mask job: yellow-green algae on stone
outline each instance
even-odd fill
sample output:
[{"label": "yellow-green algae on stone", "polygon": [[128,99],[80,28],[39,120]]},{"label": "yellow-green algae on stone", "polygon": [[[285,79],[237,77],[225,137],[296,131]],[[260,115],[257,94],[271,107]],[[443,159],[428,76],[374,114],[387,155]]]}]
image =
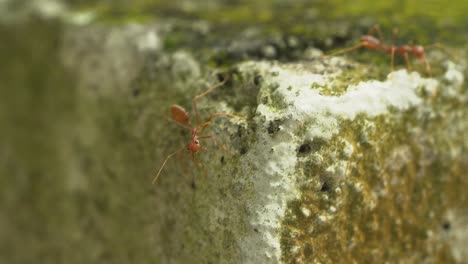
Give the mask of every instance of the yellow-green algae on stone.
[{"label": "yellow-green algae on stone", "polygon": [[[352,261],[370,263],[381,261],[402,261],[415,262],[428,261],[443,262],[462,261],[467,258],[467,243],[468,213],[466,188],[467,184],[466,173],[467,168],[466,143],[466,100],[461,69],[455,70],[453,63],[447,62],[447,71],[440,83],[435,80],[421,79],[417,73],[408,74],[404,71],[391,73],[386,81],[390,86],[384,87],[382,82],[368,81],[357,86],[367,85],[377,93],[381,93],[383,98],[374,97],[374,109],[366,108],[368,92],[354,98],[352,107],[348,108],[346,114],[337,118],[337,127],[329,128],[327,132],[332,131],[332,137],[303,138],[306,151],[299,156],[296,168],[300,193],[299,198],[291,200],[288,204],[285,217],[281,224],[281,238],[282,260],[287,263],[331,263]],[[324,115],[340,112],[341,104],[337,104]],[[326,99],[316,101],[310,108],[321,108]],[[350,119],[349,114],[356,111],[351,108],[364,109]],[[318,117],[309,125],[304,125],[306,130],[317,124]],[[388,111],[374,113],[382,106]],[[345,97],[352,92],[353,86],[346,93],[340,97]],[[384,88],[392,89],[390,94],[385,94]],[[392,96],[399,97],[391,103]],[[317,138],[319,147],[313,145]]]},{"label": "yellow-green algae on stone", "polygon": [[[466,184],[462,178],[465,165],[462,153],[465,142],[464,125],[461,115],[464,97],[454,96],[453,91],[462,92],[462,80],[447,76],[461,76],[460,67],[456,68],[453,63],[447,62],[447,74],[440,80],[421,77],[417,72],[402,70],[389,74],[385,81],[368,80],[346,87],[346,92],[338,96],[323,95],[323,91],[341,72],[340,67],[345,61],[333,58],[329,72],[324,72],[321,62],[282,63],[260,62],[249,62],[239,65],[240,72],[254,72],[261,75],[264,80],[259,92],[255,120],[261,128],[275,124],[276,129],[258,134],[250,152],[240,158],[241,167],[259,163],[263,167],[252,172],[242,170],[242,174],[253,173],[250,177],[258,197],[249,202],[250,224],[262,236],[249,236],[242,240],[243,251],[253,263],[258,263],[281,260],[288,263],[332,262],[363,259],[367,261],[412,259],[416,261],[427,259],[458,259],[465,254],[462,249],[464,236],[455,243],[446,244],[444,238],[444,222],[445,205],[451,204],[457,212],[463,212],[466,199],[461,191]],[[457,136],[450,140],[450,151],[439,146],[436,142],[449,140],[441,134],[448,131]],[[441,122],[442,116],[460,119],[450,130]],[[450,186],[461,195],[455,201],[444,197]],[[454,168],[451,174],[441,174],[440,166]],[[460,107],[456,112],[444,113],[442,108],[447,107]],[[264,255],[257,252],[254,245],[263,245]],[[439,212],[431,205],[438,201]],[[448,186],[443,185],[444,179],[449,182]],[[451,253],[443,249],[452,247]]]}]

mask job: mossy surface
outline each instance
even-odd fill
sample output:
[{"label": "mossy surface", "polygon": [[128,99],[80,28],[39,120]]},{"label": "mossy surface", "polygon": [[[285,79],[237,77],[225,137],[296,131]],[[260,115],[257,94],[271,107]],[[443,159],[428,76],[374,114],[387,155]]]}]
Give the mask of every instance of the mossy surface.
[{"label": "mossy surface", "polygon": [[[212,63],[216,66],[233,64],[248,58],[265,58],[286,61],[296,61],[303,58],[303,52],[309,47],[317,47],[327,52],[357,44],[360,36],[366,34],[373,24],[380,24],[385,38],[388,43],[392,42],[392,30],[398,29],[396,42],[403,45],[412,42],[423,45],[442,43],[448,47],[463,46],[468,34],[464,25],[468,24],[465,12],[468,8],[466,1],[434,1],[430,3],[420,0],[397,3],[384,3],[367,0],[352,2],[339,0],[327,1],[298,1],[290,4],[260,0],[254,1],[240,1],[235,4],[224,1],[205,1],[201,3],[154,1],[117,2],[112,5],[83,1],[71,5],[77,10],[94,13],[96,22],[108,24],[149,23],[155,20],[161,22],[173,21],[174,25],[164,41],[166,46],[173,49],[182,48],[208,55],[208,63]],[[347,55],[365,64],[390,65],[388,56],[374,51],[361,50]],[[200,21],[211,29],[208,34],[193,29],[198,27]],[[271,55],[265,56],[265,47],[272,47],[275,52]],[[397,65],[404,65],[403,58],[397,58]],[[378,69],[373,74],[383,71]]]},{"label": "mossy surface", "polygon": [[201,3],[154,1],[115,2],[112,6],[104,3],[96,4],[91,1],[74,4],[75,8],[86,10],[97,10],[99,20],[108,21],[137,21],[142,17],[174,18],[192,20],[206,20],[234,32],[243,31],[246,27],[257,26],[263,32],[269,34],[282,34],[293,35],[301,39],[316,41],[320,38],[331,38],[340,43],[351,35],[360,34],[375,22],[381,24],[390,40],[392,28],[398,28],[401,33],[402,41],[414,40],[423,43],[430,43],[436,41],[453,44],[463,44],[466,37],[466,32],[463,25],[467,24],[465,13],[468,7],[465,1],[433,1],[429,3],[423,0],[407,1],[396,3],[377,2],[369,0],[361,0],[352,2],[340,0],[326,1],[297,1],[293,3],[272,2],[263,0],[251,1],[239,1],[235,4],[225,1],[205,1]]},{"label": "mossy surface", "polygon": [[[384,259],[388,261],[410,260],[417,262],[425,260],[440,262],[454,262],[453,256],[450,252],[450,242],[445,239],[452,232],[459,232],[450,229],[451,224],[447,217],[451,210],[458,211],[460,218],[465,218],[466,203],[468,198],[464,190],[468,183],[463,173],[467,168],[466,160],[461,156],[454,158],[449,155],[455,145],[465,146],[463,136],[448,144],[445,132],[450,129],[455,133],[463,133],[464,125],[451,125],[439,118],[426,122],[419,119],[416,111],[410,111],[396,118],[381,117],[370,120],[363,116],[352,122],[344,122],[341,134],[314,152],[322,156],[324,163],[317,166],[309,160],[313,157],[304,157],[299,167],[303,174],[302,199],[291,201],[282,233],[283,259],[285,263],[345,263],[352,261],[371,263]],[[348,162],[344,179],[329,173],[326,168],[341,160]],[[354,150],[351,157],[343,156],[343,140],[352,145]],[[465,122],[454,114],[447,119],[459,124]],[[366,127],[367,121],[376,125],[368,134]],[[432,131],[429,137],[425,131]],[[362,133],[366,133],[364,141]]]}]

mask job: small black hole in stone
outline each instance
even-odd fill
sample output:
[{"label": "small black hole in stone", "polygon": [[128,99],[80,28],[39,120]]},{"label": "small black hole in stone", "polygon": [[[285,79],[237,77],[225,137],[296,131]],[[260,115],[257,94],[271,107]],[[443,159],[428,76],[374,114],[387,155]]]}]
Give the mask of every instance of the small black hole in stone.
[{"label": "small black hole in stone", "polygon": [[227,75],[228,74],[222,73],[218,73],[216,76],[219,82],[220,82],[224,81]]},{"label": "small black hole in stone", "polygon": [[196,185],[195,181],[192,181],[191,183],[191,187],[194,191],[196,189]]},{"label": "small black hole in stone", "polygon": [[442,224],[442,228],[447,231],[450,230],[451,226],[449,222],[445,222]]},{"label": "small black hole in stone", "polygon": [[300,154],[307,154],[311,152],[311,148],[310,144],[306,143],[304,144],[303,144],[299,147],[298,152]]},{"label": "small black hole in stone", "polygon": [[247,149],[246,147],[241,147],[240,152],[241,155],[246,154],[248,150]]},{"label": "small black hole in stone", "polygon": [[278,120],[273,120],[275,121],[270,121],[267,129],[269,134],[274,134],[280,130],[280,121]]},{"label": "small black hole in stone", "polygon": [[141,90],[137,88],[135,88],[132,90],[132,94],[134,97],[138,97],[136,96],[140,95]]},{"label": "small black hole in stone", "polygon": [[319,190],[322,192],[326,192],[330,190],[330,186],[328,182],[324,182],[322,185],[321,189]]},{"label": "small black hole in stone", "polygon": [[304,255],[309,256],[311,256],[313,253],[313,248],[308,244],[307,243],[304,247],[303,251],[304,253]]},{"label": "small black hole in stone", "polygon": [[225,163],[225,159],[223,155],[220,160],[220,161],[223,165]]},{"label": "small black hole in stone", "polygon": [[260,84],[263,78],[261,75],[256,75],[254,78],[254,84],[257,86]]},{"label": "small black hole in stone", "polygon": [[227,71],[229,72],[225,72],[219,73],[217,74],[217,78],[219,82],[225,82],[224,86],[230,87],[231,85],[232,87],[233,79],[233,71]]},{"label": "small black hole in stone", "polygon": [[256,228],[254,228],[254,231],[258,233],[260,231]]}]

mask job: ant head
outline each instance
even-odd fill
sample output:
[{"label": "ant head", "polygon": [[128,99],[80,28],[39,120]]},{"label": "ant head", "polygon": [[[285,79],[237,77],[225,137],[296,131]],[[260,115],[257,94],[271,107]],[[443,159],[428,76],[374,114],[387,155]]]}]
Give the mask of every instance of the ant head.
[{"label": "ant head", "polygon": [[412,53],[416,58],[420,58],[424,57],[425,53],[424,47],[419,45],[412,47]]},{"label": "ant head", "polygon": [[188,150],[193,153],[195,153],[199,152],[202,148],[200,141],[197,135],[194,135],[192,138],[191,142],[188,145]]}]

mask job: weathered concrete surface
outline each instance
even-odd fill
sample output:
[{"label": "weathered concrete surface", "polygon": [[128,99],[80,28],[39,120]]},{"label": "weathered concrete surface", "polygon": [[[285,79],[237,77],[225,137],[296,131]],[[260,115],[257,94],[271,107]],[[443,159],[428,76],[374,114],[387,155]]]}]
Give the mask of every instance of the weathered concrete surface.
[{"label": "weathered concrete surface", "polygon": [[[283,207],[286,217],[280,217],[282,259],[286,262],[332,262],[348,260],[375,262],[385,258],[392,261],[405,260],[418,262],[427,259],[444,259],[446,252],[440,240],[448,231],[443,228],[448,211],[439,207],[443,204],[452,204],[462,222],[466,222],[466,196],[462,193],[465,185],[464,172],[467,166],[465,152],[466,140],[463,110],[445,113],[434,110],[441,106],[444,97],[456,90],[460,91],[460,79],[455,78],[455,85],[443,85],[432,79],[421,79],[417,73],[408,74],[404,71],[393,72],[385,82],[370,81],[348,86],[345,93],[337,97],[320,95],[320,91],[335,88],[321,75],[315,75],[303,64],[300,66],[268,67],[269,71],[279,73],[270,83],[275,87],[274,95],[283,105],[278,112],[271,104],[258,105],[257,112],[267,117],[266,123],[276,121],[280,129],[273,137],[273,145],[261,144],[279,150],[277,162],[271,154],[270,165],[284,169],[265,178],[272,180],[274,175],[282,175],[281,187],[288,186],[283,192],[273,187],[271,191],[276,199],[283,193],[289,205]],[[466,258],[466,237],[457,240],[451,253],[458,262]],[[451,136],[446,150],[439,141],[446,142],[447,137],[441,135],[448,131],[459,136]],[[444,160],[455,166],[441,174],[438,167],[443,166]],[[449,67],[446,76],[461,76],[460,72]],[[442,124],[441,119],[450,120],[456,118],[441,130],[436,127]],[[459,188],[460,195],[452,199],[447,193]],[[465,97],[455,99],[463,106]],[[292,179],[295,185],[285,184]]]},{"label": "weathered concrete surface", "polygon": [[[5,63],[1,101],[1,167],[0,256],[5,263],[57,262],[78,263],[290,263],[380,262],[463,262],[468,256],[468,195],[467,118],[466,57],[462,48],[456,50],[457,58],[451,58],[442,52],[430,51],[429,57],[434,69],[434,79],[422,73],[399,70],[387,76],[389,66],[385,57],[377,67],[342,58],[321,59],[319,50],[294,36],[266,39],[255,28],[239,33],[240,38],[229,41],[218,35],[215,25],[205,22],[167,21],[112,24],[83,19],[82,13],[63,10],[44,14],[59,20],[27,20],[18,26],[0,28],[6,40],[2,55]],[[245,120],[217,118],[210,129],[230,150],[232,155],[205,141],[208,150],[196,156],[203,165],[200,169],[186,157],[169,161],[156,185],[149,183],[166,156],[188,142],[189,134],[163,118],[172,102],[182,105],[191,111],[191,98],[218,81],[220,74],[232,73],[228,83],[199,102],[202,118],[215,111],[245,115]],[[27,44],[36,41],[34,50]]]}]

